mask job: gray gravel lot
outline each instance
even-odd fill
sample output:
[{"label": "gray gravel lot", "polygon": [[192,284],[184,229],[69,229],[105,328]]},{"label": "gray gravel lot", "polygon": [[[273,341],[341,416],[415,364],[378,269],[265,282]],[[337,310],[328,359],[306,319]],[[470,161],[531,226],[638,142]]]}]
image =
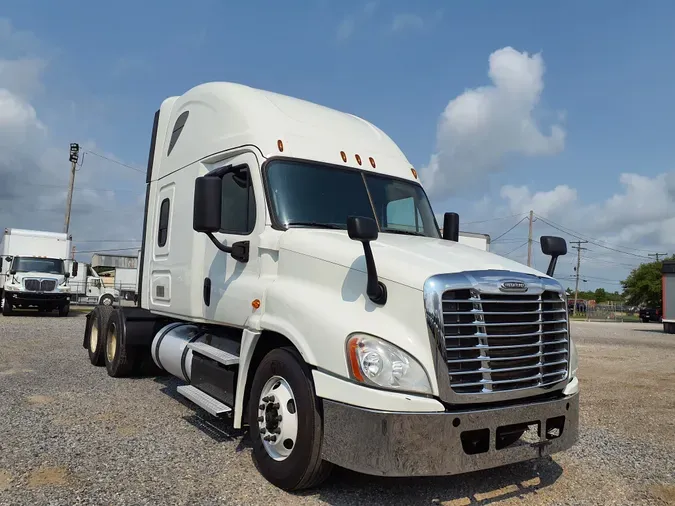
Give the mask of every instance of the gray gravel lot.
[{"label": "gray gravel lot", "polygon": [[675,504],[675,336],[662,334],[659,325],[645,324],[573,323],[573,333],[578,343],[582,389],[580,442],[570,450],[549,459],[460,476],[428,479],[379,479],[339,470],[322,489],[290,495],[269,485],[254,469],[245,435],[224,422],[213,419],[175,394],[177,382],[169,378],[111,379],[104,369],[91,366],[81,345],[85,318],[80,313],[67,318],[23,316],[0,318],[0,505],[142,504],[271,504],[392,505],[435,504],[454,505],[497,504],[593,505],[597,504],[654,505]]}]

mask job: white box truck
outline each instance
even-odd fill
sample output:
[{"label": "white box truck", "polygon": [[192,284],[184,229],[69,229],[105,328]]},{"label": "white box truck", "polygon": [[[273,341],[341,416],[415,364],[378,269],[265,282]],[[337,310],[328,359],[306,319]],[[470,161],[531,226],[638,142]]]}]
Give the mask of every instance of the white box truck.
[{"label": "white box truck", "polygon": [[106,286],[100,275],[92,268],[90,264],[80,263],[78,273],[69,280],[69,284],[71,288],[72,300],[74,302],[89,304],[99,304],[109,306],[113,305],[120,298],[120,292],[116,288]]},{"label": "white box truck", "polygon": [[[442,236],[419,177],[397,145],[383,132],[363,119],[301,100],[232,83],[207,83],[164,101],[155,116],[149,155],[137,308],[98,307],[88,316],[83,342],[92,364],[104,365],[112,378],[141,373],[142,365],[149,362],[182,380],[178,392],[212,415],[230,417],[235,428],[249,426],[253,459],[263,476],[278,487],[292,491],[320,484],[335,465],[374,475],[395,476],[451,475],[542,457],[569,448],[578,439],[578,404],[577,354],[570,335],[563,287],[552,277],[557,258],[568,251],[564,238],[541,237],[542,252],[552,257],[546,274],[508,259],[459,243],[459,216],[446,212]],[[534,431],[534,441],[522,435]]]},{"label": "white box truck", "polygon": [[459,231],[459,243],[462,244],[480,249],[484,251],[490,251],[490,238],[489,234],[485,234],[472,232]]},{"label": "white box truck", "polygon": [[[72,238],[66,234],[41,231],[6,228],[2,240],[0,263],[0,303],[3,315],[8,316],[17,308],[45,311],[58,310],[61,316],[67,316],[70,307],[71,295],[68,280],[70,273],[66,264],[70,255]],[[77,263],[73,263],[73,271],[77,273]]]}]

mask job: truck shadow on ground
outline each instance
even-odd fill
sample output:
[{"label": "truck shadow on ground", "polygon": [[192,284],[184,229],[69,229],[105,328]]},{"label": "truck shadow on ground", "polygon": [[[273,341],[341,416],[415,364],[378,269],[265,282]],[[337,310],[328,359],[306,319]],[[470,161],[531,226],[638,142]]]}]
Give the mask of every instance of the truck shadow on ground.
[{"label": "truck shadow on ground", "polygon": [[485,505],[513,498],[523,498],[555,483],[562,474],[562,468],[549,457],[535,461],[513,464],[489,470],[445,477],[423,478],[390,478],[367,476],[340,468],[336,468],[330,478],[320,489],[299,494],[300,495],[315,495],[328,504],[339,506],[359,503],[367,492],[367,503],[374,505],[411,504],[437,504],[457,506]]},{"label": "truck shadow on ground", "polygon": [[[499,467],[494,469],[452,476],[427,478],[392,478],[368,476],[336,467],[328,481],[322,487],[292,494],[299,497],[314,496],[329,504],[337,506],[358,504],[365,501],[367,504],[389,506],[393,504],[445,504],[455,506],[466,506],[485,505],[508,499],[527,496],[555,483],[564,471],[552,458],[546,457],[538,460]],[[161,386],[159,390],[195,413],[182,418],[218,443],[238,442],[235,452],[251,449],[251,445],[247,429],[234,429],[231,420],[215,418],[179,394],[175,388],[184,383],[173,376],[157,376],[153,380]]]}]

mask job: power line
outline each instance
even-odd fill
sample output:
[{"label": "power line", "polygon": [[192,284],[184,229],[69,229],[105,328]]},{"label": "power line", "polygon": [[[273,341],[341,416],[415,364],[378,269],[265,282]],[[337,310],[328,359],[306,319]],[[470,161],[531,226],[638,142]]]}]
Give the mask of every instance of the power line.
[{"label": "power line", "polygon": [[93,155],[111,162],[122,166],[143,174],[146,174],[146,171],[118,161],[114,159],[105,156],[92,151],[86,150],[85,152],[89,154]]},{"label": "power line", "polygon": [[523,217],[514,225],[505,232],[496,238],[490,241],[493,243],[495,242],[510,232],[514,229],[522,222],[526,219],[527,219],[527,217]]},{"label": "power line", "polygon": [[658,261],[659,263],[659,257],[662,256],[666,256],[669,254],[667,253],[649,253],[648,256],[651,257],[655,257],[657,263]]},{"label": "power line", "polygon": [[103,253],[108,252],[129,251],[133,251],[131,250],[137,251],[140,249],[140,245],[139,247],[129,248],[123,248],[107,249],[89,250],[77,251],[75,252],[79,254],[84,253]]},{"label": "power line", "polygon": [[526,241],[519,246],[507,253],[502,255],[503,256],[507,256],[513,253],[524,246],[528,244],[528,242]]},{"label": "power line", "polygon": [[594,241],[595,240],[585,240],[582,236],[563,229],[565,227],[555,225],[538,215],[537,217],[550,226],[562,232],[572,236],[578,239],[582,239],[584,243],[589,243],[594,245],[600,247],[623,254],[633,256],[639,258],[651,258],[645,255],[640,255],[610,247]]},{"label": "power line", "polygon": [[494,221],[498,221],[519,216],[521,216],[525,213],[516,213],[518,214],[514,214],[506,216],[493,218],[482,220],[475,221],[463,222],[463,225],[474,224],[485,223]]}]

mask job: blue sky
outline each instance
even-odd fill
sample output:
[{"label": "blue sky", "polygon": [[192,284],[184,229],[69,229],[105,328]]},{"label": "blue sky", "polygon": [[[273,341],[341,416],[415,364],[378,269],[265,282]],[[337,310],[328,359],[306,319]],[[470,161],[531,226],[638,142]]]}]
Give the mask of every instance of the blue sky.
[{"label": "blue sky", "polygon": [[[40,178],[56,189],[35,212],[20,219],[21,226],[39,227],[51,220],[45,213],[58,215],[53,227],[60,228],[62,185],[67,184],[67,143],[77,141],[92,151],[140,168],[146,163],[152,115],[164,97],[179,94],[201,82],[215,80],[235,81],[314,101],[364,117],[388,132],[422,173],[439,152],[439,191],[432,196],[436,211],[457,210],[466,224],[463,229],[489,233],[496,238],[532,209],[546,220],[598,241],[588,254],[586,286],[619,289],[617,281],[651,252],[675,252],[675,211],[672,206],[675,101],[671,84],[675,75],[675,2],[651,1],[648,10],[634,2],[547,2],[333,1],[279,2],[175,1],[121,1],[113,2],[4,0],[0,15],[6,22],[4,39],[0,29],[0,61],[37,61],[21,80],[0,70],[0,84],[34,111],[40,124],[40,156],[35,158],[34,142],[27,158],[46,171]],[[140,237],[139,205],[143,178],[131,170],[88,154],[77,180],[84,188],[75,197],[74,233],[89,240],[131,240]],[[461,155],[449,155],[454,142],[438,130],[444,109],[468,90],[482,92],[494,83],[489,75],[491,54],[510,47],[514,53],[497,53],[505,63],[531,63],[534,74],[541,68],[540,89],[537,79],[523,81],[538,89],[518,109],[546,138],[556,126],[564,136],[532,148],[532,136],[512,138],[502,134],[520,123],[499,113],[513,103],[511,95],[497,92],[479,136],[473,136],[455,114],[446,123],[462,142]],[[494,250],[523,261],[524,246],[510,254],[527,236],[527,224],[523,222],[494,245]],[[1,226],[19,226],[5,221],[18,219],[14,206],[26,206],[20,195],[14,204],[0,199]],[[90,219],[105,212],[113,225],[103,231]],[[556,232],[540,219],[535,225],[535,236]],[[561,264],[560,273],[571,273],[571,255]],[[466,172],[460,179],[454,169],[459,159]],[[481,140],[474,150],[465,147],[472,137]],[[544,259],[539,255],[537,267],[545,268]],[[495,156],[481,160],[486,151]],[[103,187],[115,192],[97,193]]]}]

